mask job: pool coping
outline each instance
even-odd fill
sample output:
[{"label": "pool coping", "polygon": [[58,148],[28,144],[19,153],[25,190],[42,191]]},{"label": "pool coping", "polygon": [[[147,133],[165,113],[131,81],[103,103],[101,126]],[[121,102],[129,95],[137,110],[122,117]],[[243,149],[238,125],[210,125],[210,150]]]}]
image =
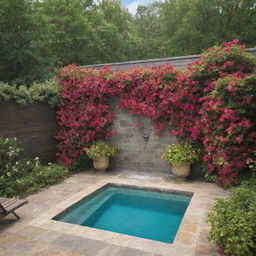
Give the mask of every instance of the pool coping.
[{"label": "pool coping", "polygon": [[[190,198],[188,202],[188,206],[189,205],[194,193],[193,192],[176,190],[174,189],[159,188],[153,187],[144,187],[136,185],[132,185],[116,183],[110,182],[112,183],[107,183],[102,186],[99,188],[91,192],[91,193],[72,204],[68,207],[64,209],[64,210],[60,212],[51,219],[59,221],[66,223],[68,223],[68,222],[57,219],[67,212],[68,212],[70,208],[74,207],[79,204],[80,204],[80,202],[86,199],[91,199],[89,198],[94,196],[94,195],[102,190],[103,190],[109,186],[124,188],[126,188],[136,190],[153,191],[151,192],[166,193],[176,195],[186,196]],[[80,224],[73,223],[69,223],[72,224],[78,225]],[[188,208],[186,208],[185,213],[187,209]],[[113,233],[117,233],[119,232],[115,232]],[[182,218],[183,219],[184,215]]]},{"label": "pool coping", "polygon": [[[164,184],[158,184],[143,180],[138,182],[133,180],[117,178],[107,178],[81,191],[61,202],[45,213],[43,213],[28,223],[30,225],[53,231],[57,231],[65,234],[78,236],[103,242],[110,244],[141,250],[150,253],[165,256],[172,254],[176,256],[189,256],[194,254],[197,240],[198,240],[200,223],[202,223],[202,219],[198,217],[195,211],[200,211],[199,217],[204,216],[208,209],[208,204],[202,204],[202,195],[204,198],[207,194],[191,186],[189,190],[183,186],[177,186],[168,183]],[[58,221],[52,219],[57,215],[64,211],[69,207],[79,202],[79,201],[100,189],[108,184],[123,185],[139,188],[158,190],[166,192],[170,192],[187,195],[193,193],[191,200],[185,213],[173,243],[171,244],[158,241],[141,238],[88,227]]]}]

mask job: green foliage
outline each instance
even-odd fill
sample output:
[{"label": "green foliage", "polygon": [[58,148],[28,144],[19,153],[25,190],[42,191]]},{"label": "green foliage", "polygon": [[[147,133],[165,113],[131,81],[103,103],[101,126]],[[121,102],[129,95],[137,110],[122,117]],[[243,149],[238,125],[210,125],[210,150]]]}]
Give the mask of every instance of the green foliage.
[{"label": "green foliage", "polygon": [[155,2],[146,6],[138,6],[134,21],[136,30],[137,29],[141,42],[141,49],[138,57],[141,59],[147,59],[158,58],[166,55],[165,47],[163,45],[163,41],[161,37],[161,26],[162,28],[160,16],[163,8],[163,3],[159,2]]},{"label": "green foliage", "polygon": [[53,184],[67,177],[70,171],[65,166],[58,164],[50,164],[46,166],[41,165],[39,158],[31,159],[20,159],[20,154],[22,150],[19,143],[16,138],[6,138],[4,139],[0,139],[0,196],[12,197],[15,196],[24,196],[32,193],[36,191],[45,186]]},{"label": "green foliage", "polygon": [[[226,72],[226,74],[231,74],[235,73],[239,70],[245,73],[250,73],[255,70],[256,62],[256,57],[244,51],[243,46],[241,49],[241,45],[237,44],[238,45],[232,45],[232,47],[229,47],[229,50],[224,50],[222,45],[218,45],[211,48],[207,51],[203,52],[203,62],[198,65],[199,69],[199,75],[208,75],[208,77],[213,78],[221,71]],[[227,61],[231,61],[230,65],[225,67],[225,70],[223,66]],[[214,67],[211,71],[209,68],[210,66]],[[240,70],[240,69],[243,64],[244,69]],[[228,45],[230,43],[223,43],[224,45]]]},{"label": "green foliage", "polygon": [[197,54],[211,46],[224,41],[230,41],[236,38],[249,46],[255,46],[256,14],[255,0],[236,0],[232,1],[216,0],[174,0],[162,2],[156,2],[147,6],[139,6],[135,15],[131,15],[119,0],[104,0],[100,1],[84,0],[1,0],[0,5],[0,76],[3,83],[16,84],[28,84],[39,83],[53,77],[57,69],[72,63],[79,65],[124,61],[172,56],[192,54]]},{"label": "green foliage", "polygon": [[37,15],[37,2],[29,0],[0,0],[0,56],[1,54],[0,62],[0,76],[2,81],[8,83],[17,84],[37,82],[40,82],[50,77],[54,70],[52,64],[52,56],[47,47],[47,41],[45,37],[46,24],[42,23],[40,18]]},{"label": "green foliage", "polygon": [[89,17],[94,5],[91,0],[44,0],[39,4],[38,11],[39,18],[47,25],[48,30],[47,32],[49,43],[48,47],[55,57],[55,66],[64,66],[68,64],[74,63],[81,65],[94,62],[95,61],[94,56],[95,52],[94,43],[94,31]]},{"label": "green foliage", "polygon": [[115,147],[104,142],[97,142],[90,147],[90,148],[84,150],[89,158],[95,159],[99,159],[107,157],[112,157],[116,155],[117,151],[117,150]]},{"label": "green foliage", "polygon": [[132,15],[123,7],[119,1],[103,0],[104,1],[99,1],[99,3],[94,9],[91,14],[91,21],[94,27],[98,27],[94,32],[95,38],[94,45],[96,49],[94,55],[98,63],[115,62],[131,60],[138,59],[141,48],[140,47],[140,40],[134,26],[133,19]]},{"label": "green foliage", "polygon": [[68,165],[68,169],[72,171],[73,172],[78,172],[88,170],[91,166],[91,162],[89,158],[86,154],[83,154],[81,155],[76,159],[77,160]]},{"label": "green foliage", "polygon": [[42,166],[38,160],[30,160],[32,159],[24,161],[18,161],[16,165],[13,167],[12,172],[8,172],[7,176],[0,176],[0,195],[8,197],[24,196],[33,193],[46,186],[54,184],[69,176],[69,170],[65,166],[58,164],[54,164],[47,166]]},{"label": "green foliage", "polygon": [[[236,113],[243,115],[245,117],[255,119],[256,102],[255,88],[256,90],[256,74],[251,75],[244,78],[231,77],[231,76],[224,78],[218,80],[214,89],[211,94],[214,99],[221,97],[223,102],[225,106],[236,111]],[[244,102],[248,99],[248,103]],[[241,104],[237,104],[238,101]]]},{"label": "green foliage", "polygon": [[0,0],[0,42],[1,46],[0,75],[2,81],[11,84],[31,84],[34,82],[41,82],[52,77],[56,70],[68,64],[74,63],[78,65],[85,65],[89,64],[137,59],[140,51],[140,41],[137,33],[134,27],[132,15],[123,7],[119,1],[105,0],[97,2],[90,0],[45,0],[41,1],[21,0]]},{"label": "green foliage", "polygon": [[0,165],[0,176],[7,175],[8,177],[9,173],[15,164],[18,159],[20,154],[23,150],[18,140],[14,137],[15,138],[0,138],[0,160],[1,158]]},{"label": "green foliage", "polygon": [[0,82],[0,102],[8,102],[10,101],[15,102],[19,104],[27,104],[37,102],[43,102],[47,101],[50,106],[55,107],[59,101],[60,87],[59,83],[57,79],[53,79],[41,84],[34,84],[30,86],[23,85],[17,86],[7,84],[3,83]]},{"label": "green foliage", "polygon": [[217,180],[218,176],[213,174],[209,174],[205,171],[206,172],[204,176],[204,180],[207,182],[211,183],[215,183]]},{"label": "green foliage", "polygon": [[246,161],[247,164],[250,170],[251,168],[253,175],[256,175],[256,151],[253,152],[254,158],[248,158]]},{"label": "green foliage", "polygon": [[59,181],[64,179],[68,176],[69,172],[68,168],[60,164],[48,164],[48,166],[39,166],[34,168],[34,175],[36,179],[41,186],[50,185],[54,184]]},{"label": "green foliage", "polygon": [[170,163],[180,165],[178,164],[188,163],[192,163],[198,160],[199,160],[198,150],[194,149],[192,145],[187,143],[182,143],[184,144],[177,144],[169,145],[164,153],[163,152],[162,159],[163,159]]},{"label": "green foliage", "polygon": [[208,221],[211,225],[210,240],[220,246],[225,254],[235,256],[252,256],[256,255],[256,221],[256,179],[255,177],[237,188],[233,189],[230,197],[225,199],[217,199],[212,210],[208,216]]},{"label": "green foliage", "polygon": [[162,36],[164,44],[167,50],[168,55],[176,56],[178,55],[197,54],[213,45],[226,41],[230,41],[234,39],[238,39],[249,46],[255,46],[256,12],[255,1],[251,0],[236,0],[232,1],[218,0],[174,0],[170,1],[166,1],[163,8],[162,16]]}]

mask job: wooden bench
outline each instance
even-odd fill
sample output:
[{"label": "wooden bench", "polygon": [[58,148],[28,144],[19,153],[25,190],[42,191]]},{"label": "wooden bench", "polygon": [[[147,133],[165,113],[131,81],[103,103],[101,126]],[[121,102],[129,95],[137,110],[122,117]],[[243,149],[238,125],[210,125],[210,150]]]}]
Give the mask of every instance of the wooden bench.
[{"label": "wooden bench", "polygon": [[20,207],[28,203],[28,201],[23,199],[13,199],[0,197],[0,219],[6,216],[11,213],[15,215],[18,220],[20,218],[14,211]]}]

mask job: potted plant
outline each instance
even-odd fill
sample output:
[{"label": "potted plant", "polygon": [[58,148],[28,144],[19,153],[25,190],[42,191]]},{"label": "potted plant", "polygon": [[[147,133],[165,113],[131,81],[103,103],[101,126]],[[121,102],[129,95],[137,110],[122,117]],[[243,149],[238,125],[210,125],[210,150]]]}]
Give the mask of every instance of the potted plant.
[{"label": "potted plant", "polygon": [[98,170],[105,171],[109,166],[109,157],[112,157],[116,155],[116,151],[117,151],[115,147],[104,142],[96,142],[89,148],[85,149],[85,151],[88,157],[92,159],[93,159],[93,165],[96,170]]},{"label": "potted plant", "polygon": [[199,156],[197,150],[193,149],[192,145],[188,143],[180,143],[182,144],[177,144],[169,145],[164,153],[163,152],[162,159],[163,159],[170,163],[172,167],[172,172],[175,177],[177,181],[185,181],[188,176],[190,175],[191,171],[190,164],[198,160]]}]

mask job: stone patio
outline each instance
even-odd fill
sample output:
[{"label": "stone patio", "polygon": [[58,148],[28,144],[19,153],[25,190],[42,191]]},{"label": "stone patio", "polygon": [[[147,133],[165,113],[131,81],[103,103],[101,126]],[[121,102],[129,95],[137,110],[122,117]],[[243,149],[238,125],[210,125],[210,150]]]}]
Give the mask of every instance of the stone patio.
[{"label": "stone patio", "polygon": [[[205,219],[214,199],[218,197],[225,197],[228,193],[214,184],[207,183],[200,181],[190,181],[186,183],[178,183],[169,176],[162,176],[148,173],[124,172],[119,172],[102,174],[98,174],[94,171],[90,171],[73,175],[63,182],[50,187],[28,197],[29,203],[16,211],[22,217],[19,221],[13,216],[8,216],[0,221],[0,256],[43,256],[68,250],[73,250],[78,252],[83,256],[176,256],[212,256],[219,255],[216,251],[215,246],[208,242],[207,238],[209,230],[209,226],[205,223]],[[173,244],[168,244],[149,240],[86,227],[51,220],[51,216],[61,211],[76,201],[108,182],[126,184],[132,185],[194,192],[194,195],[188,208]]]}]

